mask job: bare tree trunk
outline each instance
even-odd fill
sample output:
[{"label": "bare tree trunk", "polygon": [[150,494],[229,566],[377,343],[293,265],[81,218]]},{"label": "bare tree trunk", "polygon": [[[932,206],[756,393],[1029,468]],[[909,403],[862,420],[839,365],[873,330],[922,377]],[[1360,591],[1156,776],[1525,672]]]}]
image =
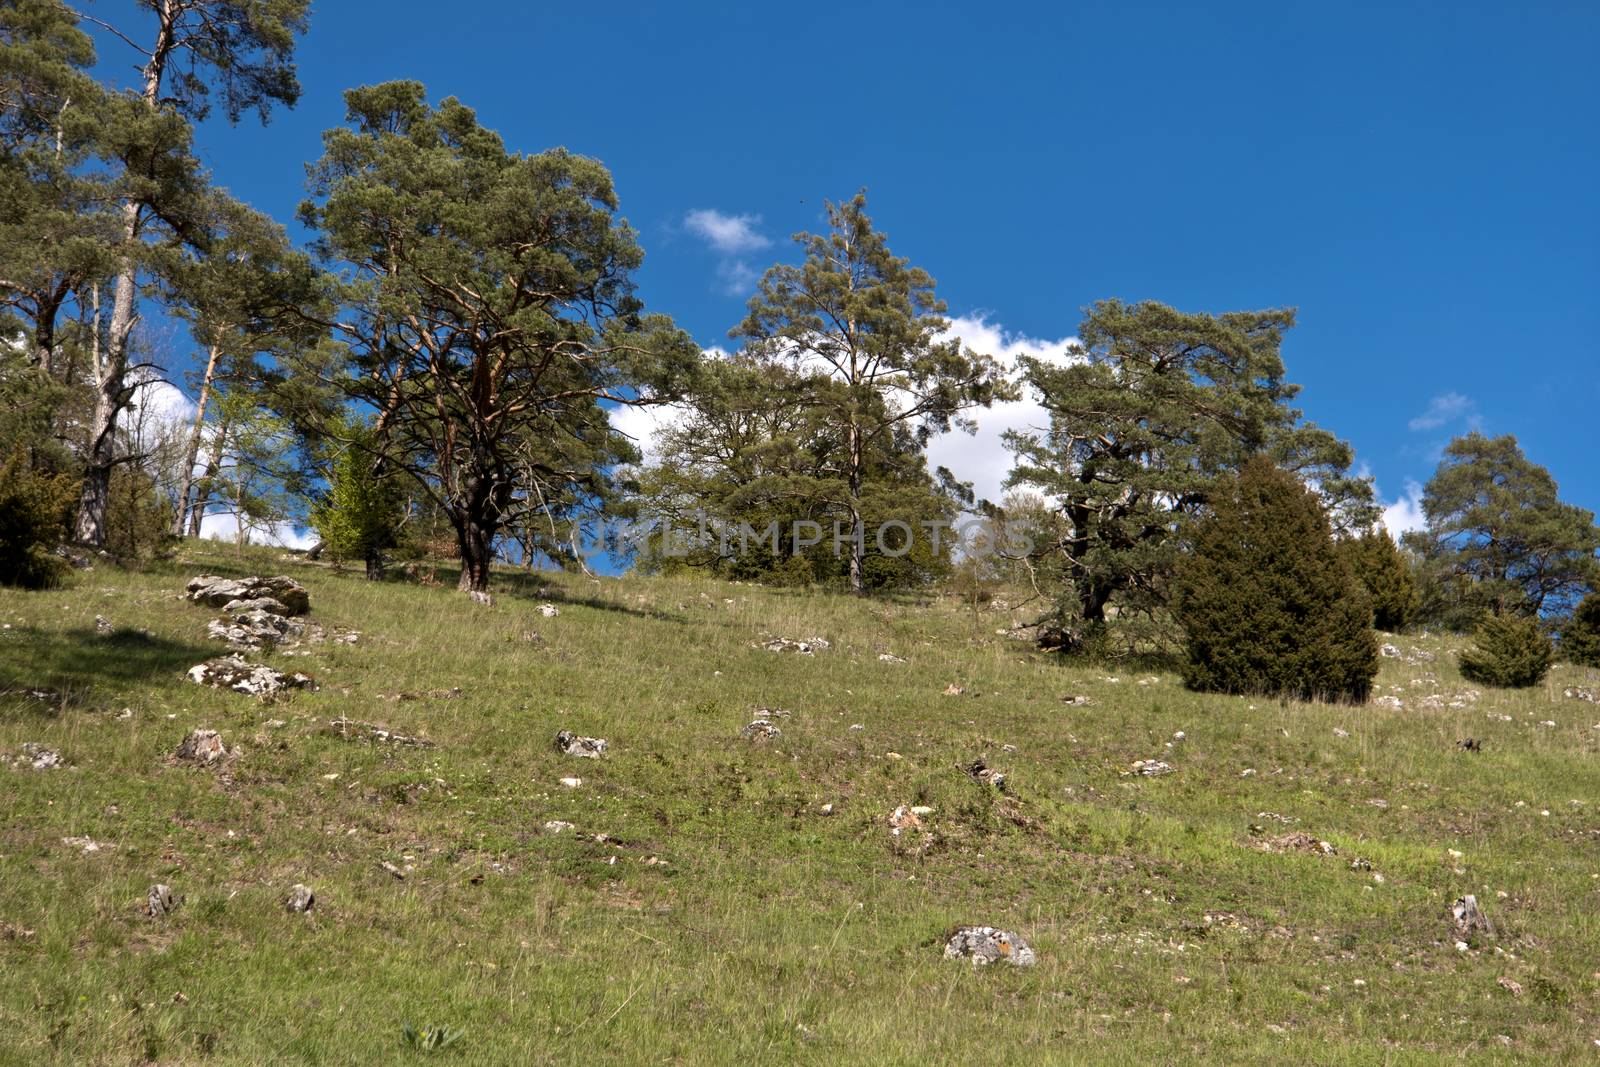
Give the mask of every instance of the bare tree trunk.
[{"label": "bare tree trunk", "polygon": [[452,509],[451,517],[457,536],[461,567],[458,590],[474,594],[488,592],[494,542],[508,489],[504,483],[498,483],[492,475],[471,475],[466,478],[465,492],[460,499],[459,509]]},{"label": "bare tree trunk", "polygon": [[[96,400],[91,422],[89,446],[75,527],[76,540],[87,545],[101,546],[105,544],[110,474],[116,460],[115,431],[118,417],[130,394],[126,384],[128,345],[137,316],[135,304],[139,266],[132,254],[125,252],[118,265],[115,294],[104,363],[97,361]],[[175,44],[173,29],[176,12],[170,0],[157,4],[159,23],[156,41],[144,70],[143,100],[153,111],[159,104],[164,66]],[[138,241],[143,203],[134,198],[123,205],[122,236],[126,248]]]},{"label": "bare tree trunk", "polygon": [[850,514],[852,533],[849,564],[849,581],[852,592],[859,595],[864,594],[864,578],[863,574],[865,537],[863,519],[860,510],[860,496],[862,485],[863,447],[860,429],[852,415],[848,430],[847,442],[849,457],[848,477]]},{"label": "bare tree trunk", "polygon": [[461,559],[461,568],[458,589],[463,592],[482,593],[488,591],[492,551],[493,534],[476,520],[467,518],[458,525],[457,533]]},{"label": "bare tree trunk", "polygon": [[[117,419],[128,399],[126,378],[128,341],[135,321],[136,267],[131,257],[125,257],[119,269],[104,359],[97,358],[95,369],[95,404],[91,419],[89,443],[75,527],[75,540],[87,545],[103,546],[106,540],[110,473],[117,460],[116,437]],[[137,235],[139,205],[131,203],[124,206],[124,237],[131,242]],[[98,310],[97,306],[95,344],[98,349]]]},{"label": "bare tree trunk", "polygon": [[223,457],[228,426],[225,421],[218,425],[215,441],[195,500],[190,510],[189,527],[189,537],[200,537],[202,523],[210,497],[210,488],[216,479]]},{"label": "bare tree trunk", "polygon": [[188,518],[193,481],[194,468],[198,458],[205,413],[220,353],[217,344],[210,345],[208,362],[197,402],[197,410],[182,472],[181,488],[171,533],[181,538]]}]

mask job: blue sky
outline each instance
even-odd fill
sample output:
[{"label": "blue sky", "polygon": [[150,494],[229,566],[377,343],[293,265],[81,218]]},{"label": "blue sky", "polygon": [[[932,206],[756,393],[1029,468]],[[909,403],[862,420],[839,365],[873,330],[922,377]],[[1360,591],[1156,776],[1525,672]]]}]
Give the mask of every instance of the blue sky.
[{"label": "blue sky", "polygon": [[[1444,441],[1470,427],[1515,434],[1577,504],[1600,509],[1600,465],[1594,464],[1600,320],[1600,5],[1574,3],[1502,4],[684,4],[324,3],[298,53],[304,98],[268,125],[208,123],[200,144],[219,182],[259,208],[289,219],[322,130],[342,119],[342,88],[404,76],[467,102],[518,151],[561,145],[607,162],[648,254],[640,291],[707,345],[725,344],[754,271],[793,252],[787,235],[820,225],[821,202],[867,186],[874,215],[897,251],[931,271],[954,316],[986,322],[985,338],[1060,340],[1074,332],[1083,306],[1100,297],[1155,298],[1192,311],[1297,305],[1301,318],[1284,351],[1309,416],[1352,441],[1389,502],[1429,475]],[[979,457],[988,444],[955,442],[937,455]],[[92,10],[115,21],[134,5],[102,0]],[[107,67],[133,60],[107,40],[101,55]]]}]

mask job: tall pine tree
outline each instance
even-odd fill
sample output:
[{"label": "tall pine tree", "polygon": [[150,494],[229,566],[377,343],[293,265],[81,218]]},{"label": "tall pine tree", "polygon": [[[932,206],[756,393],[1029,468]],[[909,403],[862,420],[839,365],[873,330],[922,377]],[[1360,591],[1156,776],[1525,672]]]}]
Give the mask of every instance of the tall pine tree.
[{"label": "tall pine tree", "polygon": [[868,543],[865,496],[870,474],[870,451],[897,434],[920,449],[933,434],[968,425],[961,413],[1009,395],[1009,387],[993,358],[970,351],[957,339],[946,338],[945,304],[936,297],[934,281],[926,272],[891,254],[885,235],[873,227],[863,191],[846,203],[828,203],[829,232],[794,236],[805,252],[802,264],[770,267],[734,336],[748,338],[756,355],[827,376],[839,388],[818,395],[842,441],[844,504],[849,542],[848,580],[853,592],[866,590],[864,564]]}]

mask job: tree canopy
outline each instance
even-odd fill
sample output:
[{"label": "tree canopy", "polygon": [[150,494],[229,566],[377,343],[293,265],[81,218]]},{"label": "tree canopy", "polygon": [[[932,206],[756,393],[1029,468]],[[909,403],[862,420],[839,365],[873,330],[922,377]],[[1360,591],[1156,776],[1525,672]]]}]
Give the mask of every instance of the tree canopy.
[{"label": "tree canopy", "polygon": [[1353,450],[1329,432],[1304,421],[1292,404],[1300,388],[1287,382],[1280,347],[1295,318],[1290,309],[1215,314],[1183,313],[1161,303],[1106,300],[1089,308],[1078,330],[1078,342],[1062,362],[1027,355],[1021,360],[1024,376],[1050,414],[1047,430],[1011,432],[1007,441],[1017,458],[1008,483],[1037,491],[1054,503],[1064,521],[1058,540],[1038,548],[1043,559],[1058,566],[1063,587],[1052,619],[1071,643],[1105,620],[1114,599],[1128,612],[1164,604],[1184,525],[1206,509],[1216,491],[1250,457],[1261,452],[1319,489],[1342,528],[1361,528],[1376,518],[1370,483],[1349,474]]},{"label": "tree canopy", "polygon": [[463,589],[486,589],[495,539],[503,526],[540,504],[532,481],[569,485],[591,478],[623,449],[599,401],[638,404],[667,398],[698,357],[698,348],[664,316],[644,314],[631,280],[643,257],[633,230],[616,215],[617,200],[608,171],[598,162],[558,149],[527,156],[508,152],[498,135],[482,127],[471,109],[450,97],[431,107],[419,82],[393,82],[347,91],[348,124],[328,131],[300,218],[316,232],[315,251],[340,276],[342,312],[330,325],[347,358],[340,384],[349,399],[376,412],[374,427],[384,455],[423,484],[450,518],[459,540]]},{"label": "tree canopy", "polygon": [[1424,487],[1422,505],[1427,528],[1407,534],[1405,543],[1421,554],[1446,594],[1434,610],[1440,621],[1466,627],[1486,613],[1538,614],[1567,611],[1600,581],[1600,531],[1593,512],[1560,501],[1556,481],[1545,468],[1529,460],[1512,434],[1493,438],[1475,431],[1450,442],[1435,474]]}]

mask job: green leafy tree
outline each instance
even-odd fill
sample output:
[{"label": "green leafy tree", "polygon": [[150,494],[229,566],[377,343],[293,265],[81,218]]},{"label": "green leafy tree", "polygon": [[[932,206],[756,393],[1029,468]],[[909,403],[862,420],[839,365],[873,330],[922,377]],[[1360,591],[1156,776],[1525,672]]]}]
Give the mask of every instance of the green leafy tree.
[{"label": "green leafy tree", "polygon": [[1600,593],[1591,593],[1581,602],[1561,629],[1561,655],[1573,665],[1600,669]]},{"label": "green leafy tree", "polygon": [[32,588],[47,588],[58,584],[66,568],[66,563],[53,554],[53,549],[65,539],[71,496],[76,487],[65,476],[48,474],[28,469],[21,453],[13,453],[0,468],[0,584]]},{"label": "green leafy tree", "polygon": [[1039,547],[1040,561],[1053,563],[1058,583],[1051,621],[1070,647],[1103,625],[1113,604],[1128,615],[1163,605],[1184,529],[1247,458],[1259,452],[1318,487],[1341,528],[1362,529],[1376,517],[1370,482],[1349,476],[1352,450],[1332,434],[1306,422],[1291,404],[1300,387],[1286,382],[1280,346],[1295,317],[1290,309],[1189,315],[1159,303],[1106,300],[1089,308],[1068,362],[1023,357],[1024,377],[1051,415],[1048,431],[1008,434],[1016,462],[1008,484],[1033,490],[1053,501],[1062,518],[1060,537]]},{"label": "green leafy tree", "polygon": [[98,162],[107,96],[86,71],[95,63],[94,45],[71,10],[55,0],[16,0],[0,9],[0,312],[9,312],[21,327],[32,364],[44,379],[64,379],[63,346],[70,338],[74,306],[110,268],[116,235],[115,215],[105,207],[116,196],[110,179]]},{"label": "green leafy tree", "polygon": [[97,155],[111,166],[118,205],[113,292],[102,345],[94,362],[94,400],[74,535],[82,542],[97,545],[105,543],[112,469],[127,458],[117,453],[117,422],[137,390],[139,366],[129,359],[130,338],[139,316],[139,302],[155,280],[172,281],[172,269],[187,247],[203,250],[209,239],[207,214],[213,195],[192,146],[192,123],[206,118],[217,100],[231,123],[253,109],[265,120],[273,105],[292,105],[300,94],[292,59],[296,37],[305,31],[308,0],[175,0],[126,5],[154,17],[141,44],[130,31],[85,11],[76,14],[134,50],[140,59],[138,91],[106,95],[97,133]]},{"label": "green leafy tree", "polygon": [[1554,658],[1553,644],[1537,620],[1526,616],[1496,613],[1485,617],[1477,628],[1473,646],[1463,651],[1460,657],[1460,669],[1464,678],[1480,684],[1506,688],[1527,688],[1538,684],[1546,676]]},{"label": "green leafy tree", "polygon": [[1515,613],[1533,616],[1548,611],[1565,612],[1600,581],[1600,531],[1593,512],[1560,501],[1556,482],[1545,468],[1528,460],[1512,435],[1491,438],[1475,431],[1450,443],[1435,474],[1424,488],[1422,503],[1427,528],[1406,534],[1405,543],[1420,554],[1434,574],[1435,602],[1430,605],[1433,621],[1455,626],[1467,625],[1486,613]]},{"label": "green leafy tree", "polygon": [[931,276],[890,252],[885,234],[874,229],[863,192],[846,203],[828,203],[829,233],[794,235],[805,252],[801,265],[778,264],[766,271],[744,321],[732,333],[748,339],[759,357],[825,376],[838,387],[817,396],[842,440],[842,477],[850,532],[849,585],[858,594],[866,589],[864,566],[867,538],[866,493],[873,444],[897,434],[920,449],[933,434],[970,426],[961,413],[1009,396],[1009,387],[993,358],[968,351],[958,339],[944,339],[948,324]]},{"label": "green leafy tree", "polygon": [[1411,565],[1390,536],[1380,528],[1373,528],[1358,537],[1342,540],[1341,547],[1350,570],[1365,589],[1373,609],[1375,626],[1380,630],[1394,632],[1405,628],[1418,610],[1419,599]]},{"label": "green leafy tree", "polygon": [[868,532],[860,556],[863,587],[883,588],[915,584],[947,568],[953,537],[944,531],[936,544],[931,523],[951,523],[957,516],[956,500],[928,475],[922,447],[906,433],[877,435],[864,446],[863,489],[852,497],[847,480],[847,443],[834,417],[839,385],[830,378],[748,352],[707,362],[678,420],[656,434],[653,462],[639,470],[635,484],[639,511],[650,520],[639,561],[647,570],[702,566],[732,578],[786,585],[849,578],[852,562],[834,546],[847,544],[856,514]]},{"label": "green leafy tree", "polygon": [[354,425],[347,435],[350,443],[340,450],[332,463],[326,493],[312,506],[310,518],[328,555],[335,560],[362,560],[369,580],[383,576],[383,553],[396,545],[404,498],[377,447],[377,439],[370,427]]},{"label": "green leafy tree", "polygon": [[1213,508],[1191,528],[1192,548],[1176,572],[1174,609],[1187,635],[1186,683],[1198,690],[1361,702],[1367,699],[1379,662],[1369,603],[1336,547],[1323,504],[1294,476],[1260,456],[1247,461],[1237,477],[1230,477],[1212,488]]},{"label": "green leafy tree", "polygon": [[343,313],[330,323],[348,358],[339,384],[348,399],[377,412],[374,426],[386,456],[423,486],[449,518],[458,537],[462,590],[486,590],[497,538],[539,502],[530,473],[548,484],[571,484],[587,477],[610,446],[593,438],[612,435],[599,402],[642,404],[665,398],[698,358],[699,349],[664,316],[644,314],[631,280],[643,257],[632,230],[618,216],[611,176],[600,163],[561,150],[515,155],[454,97],[430,107],[419,82],[393,82],[346,92],[349,124],[324,134],[324,156],[311,168],[312,199],[302,206],[301,219],[316,232],[316,252],[341,273]]}]

